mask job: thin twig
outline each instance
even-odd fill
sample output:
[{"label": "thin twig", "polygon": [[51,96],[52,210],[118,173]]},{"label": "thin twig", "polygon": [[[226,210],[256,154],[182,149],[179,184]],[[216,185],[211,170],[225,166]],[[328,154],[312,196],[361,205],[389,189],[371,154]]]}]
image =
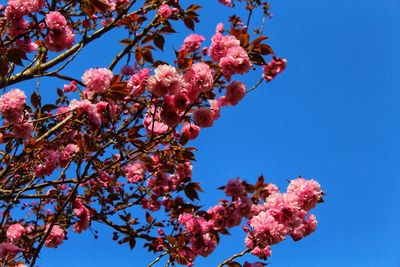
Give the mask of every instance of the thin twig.
[{"label": "thin twig", "polygon": [[161,258],[168,254],[168,251],[163,252],[161,255],[160,255],[153,261],[148,265],[146,266],[149,267],[150,267],[157,263],[157,262],[161,260]]},{"label": "thin twig", "polygon": [[231,262],[235,259],[243,256],[252,250],[252,248],[247,248],[247,249],[239,253],[233,255],[229,258],[220,263],[217,267],[222,267],[227,264]]}]

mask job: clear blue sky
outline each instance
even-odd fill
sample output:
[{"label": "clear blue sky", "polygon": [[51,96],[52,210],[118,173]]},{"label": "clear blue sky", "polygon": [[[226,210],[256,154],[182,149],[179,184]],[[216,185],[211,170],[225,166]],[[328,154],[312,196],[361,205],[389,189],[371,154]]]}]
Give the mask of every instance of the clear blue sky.
[{"label": "clear blue sky", "polygon": [[[253,182],[259,174],[264,174],[269,180],[284,189],[288,180],[299,175],[318,180],[327,193],[325,200],[315,211],[319,224],[317,231],[309,237],[296,243],[289,239],[274,247],[272,256],[268,261],[272,267],[400,267],[399,227],[400,223],[400,108],[400,66],[400,1],[374,0],[355,1],[271,0],[274,18],[266,24],[266,34],[271,36],[270,42],[279,55],[288,59],[288,69],[273,82],[248,95],[236,108],[226,108],[213,128],[204,130],[193,145],[198,147],[197,158],[194,169],[194,179],[200,181],[206,192],[201,195],[206,206],[212,205],[224,195],[216,189],[229,179],[238,176]],[[46,249],[38,263],[42,266],[82,267],[131,266],[146,266],[155,256],[143,252],[140,245],[131,252],[127,246],[120,246],[111,241],[110,231],[94,226],[101,231],[100,240],[95,240],[87,233],[80,235],[70,232],[69,239],[57,250]],[[207,259],[199,259],[197,266],[213,266],[231,254],[242,250],[244,233],[239,229],[227,238],[223,238],[218,249]],[[80,59],[87,57],[93,60],[82,61],[73,71],[79,75],[88,67],[106,66],[114,53],[108,53],[115,48],[110,44],[91,46]],[[201,13],[203,25],[198,32],[210,38],[215,24],[231,9],[215,4],[217,0],[211,0]],[[250,87],[259,77],[255,75],[245,78]],[[174,40],[176,44],[183,40],[184,34]],[[166,51],[172,46],[167,43]],[[248,260],[257,260],[251,256]],[[165,60],[170,59],[165,53]]]}]

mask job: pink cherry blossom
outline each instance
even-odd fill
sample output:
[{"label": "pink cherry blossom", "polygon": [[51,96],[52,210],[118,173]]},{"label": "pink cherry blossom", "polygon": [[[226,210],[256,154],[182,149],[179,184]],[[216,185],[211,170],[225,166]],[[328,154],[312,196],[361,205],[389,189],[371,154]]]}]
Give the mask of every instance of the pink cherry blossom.
[{"label": "pink cherry blossom", "polygon": [[59,32],[64,31],[67,24],[65,17],[58,12],[57,11],[53,11],[46,14],[45,20],[46,24],[50,30],[61,31]]},{"label": "pink cherry blossom", "polygon": [[[219,0],[219,2],[226,6],[230,7],[231,5],[232,7],[232,0]],[[253,265],[252,267],[254,267]]]},{"label": "pink cherry blossom", "polygon": [[74,224],[73,229],[75,232],[80,233],[89,228],[90,222],[90,213],[89,209],[85,206],[83,204],[81,200],[82,199],[76,199],[74,203],[74,211],[76,215],[79,219],[79,221]]},{"label": "pink cherry blossom", "polygon": [[136,97],[140,96],[144,92],[147,85],[147,81],[149,77],[150,70],[145,68],[143,69],[142,69],[138,72],[132,75],[127,84],[128,88],[133,96]]},{"label": "pink cherry blossom", "polygon": [[215,119],[215,117],[214,113],[211,109],[202,107],[194,112],[193,117],[194,121],[199,127],[203,128],[212,126]]},{"label": "pink cherry blossom", "polygon": [[124,65],[121,69],[121,74],[124,75],[130,76],[134,74],[135,73],[134,69],[130,66],[128,65]]},{"label": "pink cherry blossom", "polygon": [[172,15],[172,11],[169,6],[169,5],[166,4],[162,4],[162,6],[161,4],[158,10],[158,15],[163,18],[166,19],[167,19]]},{"label": "pink cherry blossom", "polygon": [[5,259],[9,260],[14,258],[21,250],[21,249],[17,247],[17,246],[10,242],[2,242],[4,243],[0,243],[0,259]]},{"label": "pink cherry blossom", "polygon": [[286,68],[287,60],[282,58],[274,57],[268,64],[263,66],[263,70],[264,72],[263,77],[269,82],[271,81],[280,73]]},{"label": "pink cherry blossom", "polygon": [[93,68],[85,71],[84,75],[82,77],[82,81],[85,86],[86,84],[86,90],[90,92],[103,93],[110,87],[111,80],[113,76],[113,72],[108,69],[104,68],[99,68],[93,69]]},{"label": "pink cherry blossom", "polygon": [[211,70],[209,66],[203,62],[193,64],[191,68],[184,74],[185,86],[189,92],[189,96],[192,101],[196,100],[200,93],[209,91],[213,88],[213,84],[214,80]]},{"label": "pink cherry blossom", "polygon": [[33,12],[37,12],[41,10],[43,8],[44,4],[44,0],[9,0],[8,3],[8,8],[10,8],[16,13],[20,15],[28,15]]},{"label": "pink cherry blossom", "polygon": [[246,192],[241,180],[238,178],[233,179],[229,180],[224,189],[225,194],[228,196],[241,196],[245,194]]},{"label": "pink cherry blossom", "polygon": [[154,95],[159,96],[163,96],[168,94],[173,95],[177,94],[182,88],[183,80],[181,76],[174,67],[167,65],[159,65],[154,71],[155,75],[151,76],[149,80],[149,84],[150,88],[149,89]]},{"label": "pink cherry blossom", "polygon": [[49,30],[49,32],[46,36],[44,40],[45,47],[54,52],[59,52],[65,49],[70,48],[71,48],[75,40],[75,36],[71,27],[67,26],[61,30],[56,29],[52,30]]},{"label": "pink cherry blossom", "polygon": [[137,160],[137,161],[134,162],[127,165],[124,169],[124,173],[130,183],[135,183],[143,179],[144,178],[145,168],[143,162]]},{"label": "pink cherry blossom", "polygon": [[25,229],[20,223],[16,223],[9,226],[6,233],[7,239],[13,242],[19,241],[24,234],[26,233]]},{"label": "pink cherry blossom", "polygon": [[314,180],[307,180],[303,178],[299,177],[299,178],[292,180],[289,185],[287,190],[288,194],[292,194],[295,198],[294,200],[298,206],[307,211],[315,207],[316,204],[321,200],[323,193],[320,187],[319,183]]},{"label": "pink cherry blossom", "polygon": [[182,136],[188,139],[188,140],[192,140],[196,138],[198,135],[200,131],[200,127],[194,124],[186,123],[182,128],[181,132],[181,136]]},{"label": "pink cherry blossom", "polygon": [[11,122],[16,122],[21,116],[21,114],[23,110],[23,105],[25,104],[26,96],[24,92],[22,90],[18,89],[13,89],[9,92],[4,94],[0,97],[0,112],[3,116],[5,118]]},{"label": "pink cherry blossom", "polygon": [[184,39],[184,43],[181,47],[180,50],[183,51],[193,52],[199,49],[201,45],[201,43],[205,41],[205,40],[204,36],[196,34],[191,34]]},{"label": "pink cherry blossom", "polygon": [[[53,225],[53,227],[52,227],[49,235],[48,235],[44,244],[47,247],[52,248],[56,248],[64,241],[65,237],[65,231],[58,225]],[[46,226],[46,232],[49,227],[49,225]]]},{"label": "pink cherry blossom", "polygon": [[226,89],[226,93],[225,98],[226,102],[233,106],[235,105],[245,96],[246,92],[246,88],[244,84],[238,81],[233,81]]}]

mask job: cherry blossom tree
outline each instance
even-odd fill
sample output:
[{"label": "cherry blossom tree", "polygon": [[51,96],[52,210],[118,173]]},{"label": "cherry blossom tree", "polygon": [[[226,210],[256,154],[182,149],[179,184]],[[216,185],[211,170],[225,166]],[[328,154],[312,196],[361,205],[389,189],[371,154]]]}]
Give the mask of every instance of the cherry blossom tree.
[{"label": "cherry blossom tree", "polygon": [[[268,37],[263,34],[264,25],[271,16],[269,3],[259,0],[219,0],[221,4],[233,8],[228,25],[218,24],[214,35],[207,37],[194,33],[199,19],[199,5],[176,0],[81,0],[10,0],[4,5],[0,5],[0,85],[3,91],[0,100],[2,123],[0,130],[0,225],[0,266],[35,266],[42,249],[54,249],[62,245],[67,236],[89,231],[97,235],[96,224],[105,224],[114,230],[113,240],[134,249],[139,238],[150,253],[154,253],[154,261],[147,266],[155,266],[163,257],[167,258],[167,266],[194,265],[197,257],[206,257],[215,250],[221,238],[233,227],[242,225],[245,233],[244,250],[222,261],[218,266],[258,267],[271,255],[271,246],[282,241],[288,236],[297,241],[313,232],[317,225],[316,217],[309,212],[322,200],[323,192],[317,182],[299,177],[291,180],[284,193],[261,176],[252,184],[239,178],[230,179],[222,188],[227,198],[206,209],[196,205],[201,185],[192,179],[192,166],[196,149],[189,144],[204,128],[211,127],[220,116],[221,109],[238,104],[243,97],[264,82],[269,82],[285,69],[286,60],[279,57],[266,42]],[[64,70],[86,46],[98,40],[109,31],[125,31],[122,48],[107,66],[94,66],[77,77],[69,76]],[[175,60],[168,62],[158,54],[180,22],[193,32],[183,39],[178,50],[173,51]],[[62,89],[46,90],[46,96],[53,94],[57,100],[48,102],[41,89],[40,79],[55,78],[64,84]],[[260,79],[249,89],[241,80],[241,76],[252,71],[258,72]],[[256,263],[240,263],[238,258],[248,253],[254,254]],[[38,82],[34,91],[29,94],[24,82],[32,80]],[[254,12],[262,13],[262,22],[252,22]],[[162,220],[155,215],[164,213]]]}]

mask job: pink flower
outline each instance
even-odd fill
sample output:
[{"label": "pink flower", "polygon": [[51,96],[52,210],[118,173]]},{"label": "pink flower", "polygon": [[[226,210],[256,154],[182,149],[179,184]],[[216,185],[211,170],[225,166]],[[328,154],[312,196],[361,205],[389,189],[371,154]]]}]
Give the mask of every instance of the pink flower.
[{"label": "pink flower", "polygon": [[261,242],[262,244],[271,245],[278,243],[283,240],[284,240],[286,235],[288,234],[288,230],[286,226],[277,222],[274,217],[265,211],[261,211],[258,215],[255,216],[250,219],[249,224],[253,230],[253,233],[249,236],[253,235],[257,242]]},{"label": "pink flower", "polygon": [[178,222],[183,225],[184,225],[186,231],[193,234],[197,232],[201,232],[201,227],[199,222],[197,218],[195,218],[192,214],[188,213],[182,213],[178,218]]},{"label": "pink flower", "polygon": [[60,32],[64,31],[67,24],[67,22],[64,16],[62,15],[57,11],[52,11],[48,13],[47,12],[45,19],[46,24],[50,30],[58,31]]},{"label": "pink flower", "polygon": [[44,42],[46,47],[50,50],[55,52],[59,52],[65,49],[71,48],[73,43],[75,39],[75,35],[74,35],[72,30],[70,27],[66,27],[65,31],[62,32],[58,34],[51,33],[51,32],[45,37]]},{"label": "pink flower", "polygon": [[191,34],[184,39],[184,44],[181,46],[180,51],[184,51],[193,52],[199,49],[201,45],[201,43],[205,41],[205,40],[204,36],[196,34]]},{"label": "pink flower", "polygon": [[212,253],[215,249],[217,245],[217,239],[215,235],[208,233],[204,234],[203,233],[200,237],[192,238],[191,241],[192,247],[192,251],[196,254],[206,257]]},{"label": "pink flower", "polygon": [[0,259],[5,259],[9,260],[15,258],[16,255],[21,251],[20,248],[19,248],[12,243],[8,242],[2,242],[4,243],[0,243]]},{"label": "pink flower", "polygon": [[[56,248],[64,241],[65,237],[65,231],[58,225],[53,225],[52,229],[51,229],[50,233],[47,237],[45,243],[44,243],[46,247],[52,248]],[[46,232],[49,227],[51,225],[47,225],[46,228]]]},{"label": "pink flower", "polygon": [[60,156],[60,165],[63,167],[65,167],[68,163],[79,151],[80,150],[78,146],[74,144],[69,144],[61,151]]},{"label": "pink flower", "polygon": [[261,193],[262,197],[264,200],[269,196],[272,194],[277,193],[279,191],[278,187],[274,184],[268,183],[270,184],[268,184],[262,189]]},{"label": "pink flower", "polygon": [[276,76],[284,70],[285,70],[287,61],[286,59],[278,58],[279,57],[274,57],[268,64],[263,66],[263,70],[264,72],[263,76],[268,82],[272,81],[275,77]]},{"label": "pink flower", "polygon": [[25,233],[26,232],[24,227],[19,223],[17,223],[9,226],[9,227],[7,230],[6,235],[8,240],[15,242],[19,241],[21,238]]},{"label": "pink flower", "polygon": [[[226,6],[231,7],[232,5],[232,0],[219,0],[219,2]],[[254,267],[256,266],[252,266],[250,267]]]},{"label": "pink flower", "polygon": [[74,92],[78,89],[76,85],[76,82],[74,81],[70,81],[72,82],[68,85],[64,84],[64,92]]},{"label": "pink flower", "polygon": [[292,180],[289,185],[287,190],[288,194],[292,194],[294,198],[293,201],[301,208],[307,211],[315,207],[316,204],[321,200],[323,193],[320,187],[319,183],[314,180],[307,180],[303,178],[299,177],[299,178]]},{"label": "pink flower", "polygon": [[216,33],[212,38],[211,40],[212,42],[209,48],[209,54],[213,60],[219,63],[220,60],[227,55],[227,52],[229,48],[236,47],[240,47],[240,41],[235,37],[233,35],[223,36],[221,32],[222,32],[223,28],[223,24],[218,24]]},{"label": "pink flower", "polygon": [[11,122],[15,122],[21,117],[26,98],[25,94],[22,90],[18,89],[13,89],[9,92],[4,94],[0,97],[0,112],[3,116],[5,118]]},{"label": "pink flower", "polygon": [[59,158],[60,156],[59,151],[51,149],[44,149],[44,150],[40,152],[41,163],[40,163],[36,166],[34,170],[37,177],[41,177],[49,175],[56,169],[59,163]]},{"label": "pink flower", "polygon": [[124,173],[130,183],[135,183],[143,179],[144,179],[144,175],[146,170],[143,162],[137,160],[137,161],[134,162],[127,165],[124,169]]},{"label": "pink flower", "polygon": [[182,84],[183,82],[182,78],[174,67],[167,65],[159,65],[155,70],[155,75],[150,77],[149,82],[150,87],[149,90],[155,95],[160,97],[168,94],[173,95],[177,94],[182,88]]},{"label": "pink flower", "polygon": [[233,81],[226,89],[226,93],[225,98],[226,102],[233,106],[235,105],[245,96],[246,92],[246,88],[244,84],[238,81]]},{"label": "pink flower", "polygon": [[127,84],[128,88],[133,96],[136,97],[140,96],[144,92],[145,88],[147,85],[148,78],[149,76],[150,70],[149,70],[145,68],[132,75]]},{"label": "pink flower", "polygon": [[194,121],[199,127],[203,128],[212,126],[215,119],[215,117],[214,113],[211,109],[202,107],[200,108],[194,112],[193,117]]},{"label": "pink flower", "polygon": [[223,75],[229,80],[234,73],[243,74],[249,71],[251,67],[251,63],[247,53],[241,46],[234,46],[236,47],[232,47],[227,50],[226,56],[222,57],[219,63],[220,68]]},{"label": "pink flower", "polygon": [[157,14],[162,18],[167,19],[172,15],[172,11],[168,5],[166,4],[161,4],[159,8]]},{"label": "pink flower", "polygon": [[121,74],[124,75],[129,76],[134,74],[135,73],[133,68],[131,67],[132,66],[126,65],[122,67],[121,70]]},{"label": "pink flower", "polygon": [[28,15],[33,12],[37,12],[41,10],[42,9],[44,5],[44,1],[42,0],[9,0],[8,3],[8,7],[10,8],[16,13],[22,16],[24,15]]},{"label": "pink flower", "polygon": [[83,74],[82,81],[85,86],[86,84],[86,90],[90,92],[103,93],[110,87],[110,84],[113,77],[113,73],[109,69],[103,68],[99,68],[93,69],[93,68],[85,71],[84,76]]},{"label": "pink flower", "polygon": [[225,186],[224,191],[227,196],[231,196],[233,197],[245,195],[246,193],[245,189],[241,180],[239,179],[241,178],[236,178],[228,181],[227,185]]},{"label": "pink flower", "polygon": [[13,126],[13,135],[17,138],[28,138],[33,130],[33,126],[32,122],[27,121],[23,121],[23,117],[21,117]]},{"label": "pink flower", "polygon": [[70,103],[69,107],[71,111],[72,110],[77,110],[79,115],[79,113],[87,113],[90,120],[90,121],[94,123],[95,125],[100,126],[102,122],[101,117],[101,115],[98,110],[96,105],[91,103],[89,100],[85,99],[81,101],[79,101],[75,99],[73,99]]},{"label": "pink flower", "polygon": [[290,234],[293,239],[293,240],[297,241],[310,234],[315,231],[316,228],[318,223],[315,216],[312,214],[308,216],[308,221],[304,220],[303,221],[302,223],[298,225],[292,230]]},{"label": "pink flower", "polygon": [[214,80],[210,67],[203,62],[193,64],[191,68],[184,74],[185,86],[188,91],[189,97],[192,101],[192,102],[196,100],[200,93],[209,91],[213,88],[213,84]]},{"label": "pink flower", "polygon": [[186,123],[182,128],[181,133],[181,137],[184,138],[188,138],[186,139],[191,140],[196,139],[200,131],[200,129],[197,125],[188,123]]},{"label": "pink flower", "polygon": [[145,116],[143,123],[148,134],[153,134],[160,135],[166,133],[168,130],[168,126],[165,124],[159,121],[160,113],[158,110],[154,116],[153,114],[154,110],[154,106]]},{"label": "pink flower", "polygon": [[174,101],[174,105],[176,109],[181,111],[186,109],[190,102],[190,100],[186,92],[185,93],[183,89],[181,92],[174,96],[173,101]]},{"label": "pink flower", "polygon": [[162,109],[160,113],[160,117],[163,123],[168,126],[170,127],[174,127],[179,124],[181,117],[177,112],[177,110],[164,108],[165,109]]},{"label": "pink flower", "polygon": [[74,212],[79,219],[79,221],[74,224],[73,229],[75,232],[80,233],[85,230],[89,228],[90,222],[90,212],[88,208],[84,206],[81,200],[82,199],[76,199],[74,203]]},{"label": "pink flower", "polygon": [[18,47],[24,50],[25,52],[30,53],[37,50],[38,48],[38,44],[36,42],[32,42],[31,39],[27,38],[23,40],[17,40],[15,41]]}]

